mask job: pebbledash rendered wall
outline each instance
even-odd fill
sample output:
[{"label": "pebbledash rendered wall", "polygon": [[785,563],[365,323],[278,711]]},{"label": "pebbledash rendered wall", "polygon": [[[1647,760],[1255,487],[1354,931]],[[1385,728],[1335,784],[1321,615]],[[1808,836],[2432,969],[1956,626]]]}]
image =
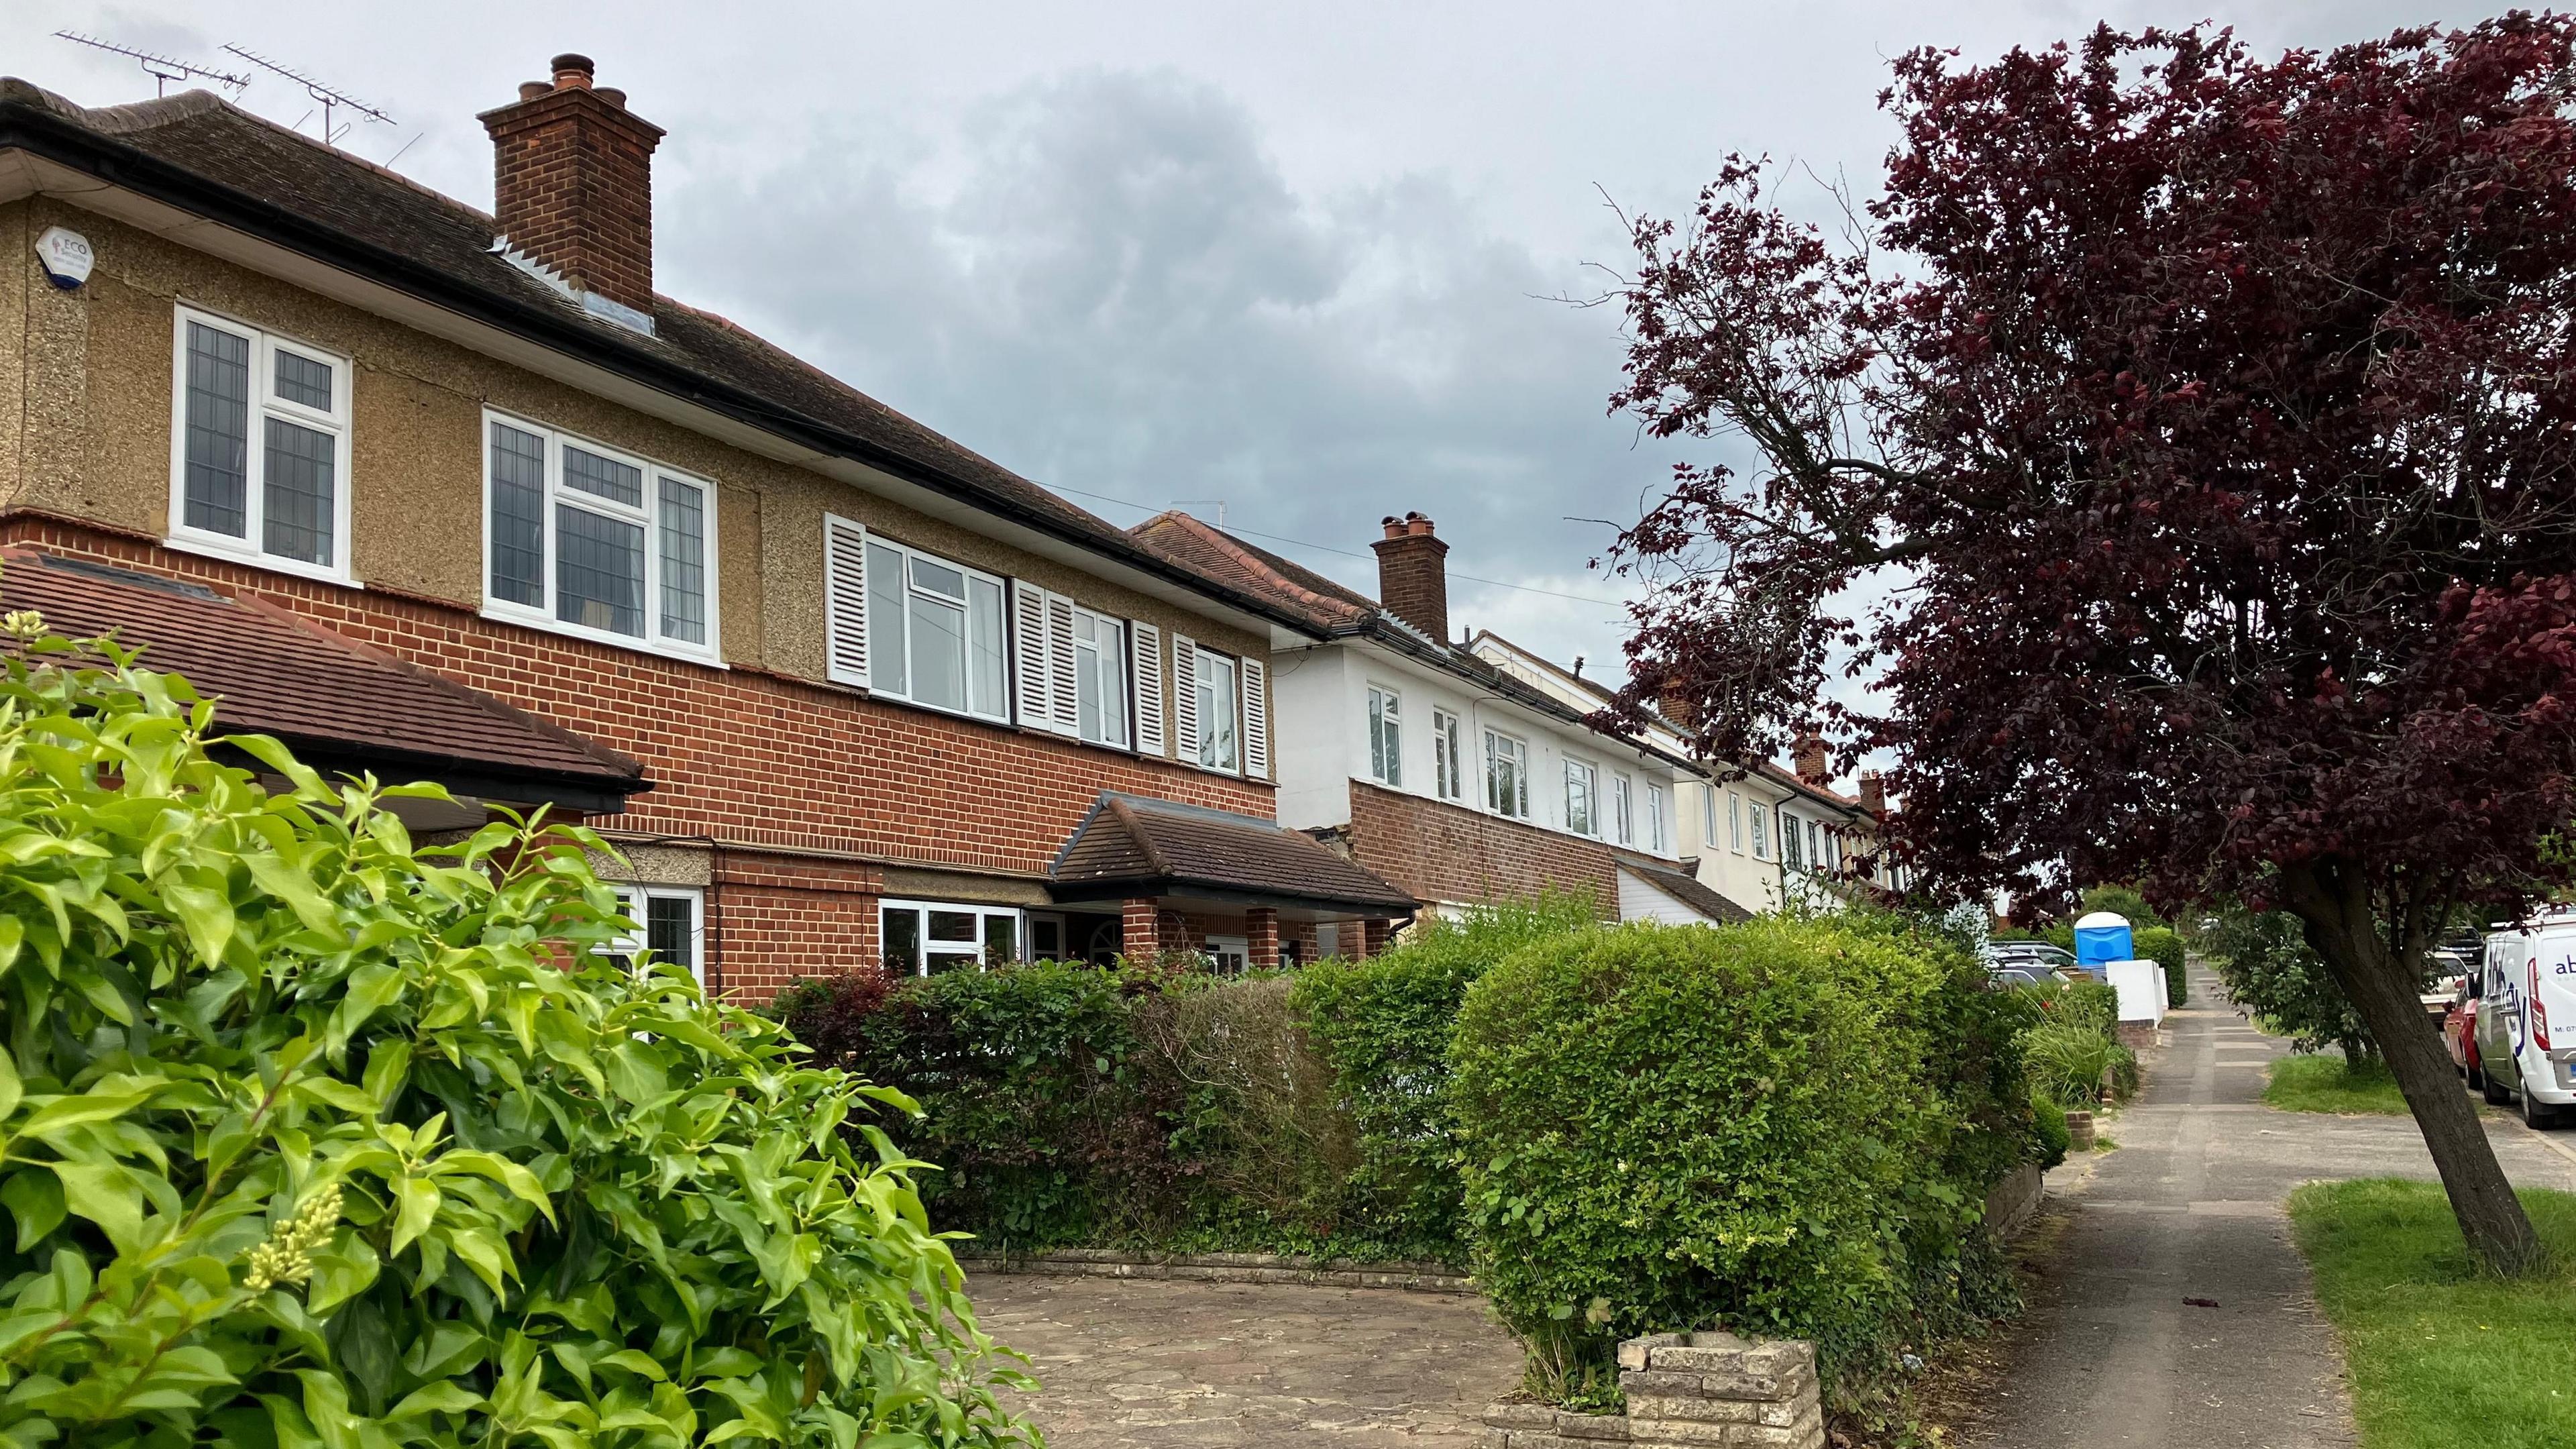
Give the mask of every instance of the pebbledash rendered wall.
[{"label": "pebbledash rendered wall", "polygon": [[1590,896],[1605,919],[1617,916],[1617,865],[1610,847],[1536,826],[1352,780],[1349,841],[1354,860],[1426,902],[1471,903],[1530,895],[1553,889]]},{"label": "pebbledash rendered wall", "polygon": [[153,541],[20,511],[0,521],[0,542],[201,581],[227,592],[249,592],[643,761],[656,788],[631,799],[625,813],[591,822],[625,835],[708,852],[708,986],[759,1000],[796,978],[872,963],[877,957],[876,899],[896,873],[918,894],[926,876],[955,872],[952,898],[1002,904],[1032,899],[1055,852],[1104,788],[1268,817],[1272,787],[890,703],[748,666],[719,669],[494,621],[449,604],[375,587],[353,589],[172,551]]}]

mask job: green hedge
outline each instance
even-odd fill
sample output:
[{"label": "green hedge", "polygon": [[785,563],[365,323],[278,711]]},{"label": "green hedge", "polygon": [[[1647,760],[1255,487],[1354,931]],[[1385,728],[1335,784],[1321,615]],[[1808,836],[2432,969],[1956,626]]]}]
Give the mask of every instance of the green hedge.
[{"label": "green hedge", "polygon": [[1006,1415],[949,1246],[931,1233],[901,1157],[849,1148],[836,1127],[900,1117],[901,1098],[806,1063],[774,1024],[706,1000],[686,973],[602,954],[632,927],[587,864],[588,831],[490,824],[456,845],[420,849],[369,783],[324,782],[271,739],[224,737],[287,784],[274,795],[207,751],[213,712],[181,679],[128,668],[109,642],[89,641],[79,670],[21,614],[6,622],[23,643],[0,683],[0,1128],[5,1367],[0,1436],[15,1445],[225,1445],[280,1449],[746,1442],[992,1446],[1024,1436]]},{"label": "green hedge", "polygon": [[1469,989],[1455,1044],[1456,1100],[1476,1272],[1502,1319],[1529,1349],[1542,1392],[1580,1400],[1610,1382],[1614,1343],[1634,1334],[1714,1326],[1815,1340],[1829,1383],[1841,1399],[1888,1367],[1903,1345],[2010,1305],[2013,1285],[1978,1222],[1984,1191],[2015,1161],[2036,1153],[2036,1129],[2012,1044],[2035,1012],[2026,993],[1989,991],[1966,953],[1898,932],[1775,917],[1713,930],[1638,924],[1559,936],[1520,951]]}]

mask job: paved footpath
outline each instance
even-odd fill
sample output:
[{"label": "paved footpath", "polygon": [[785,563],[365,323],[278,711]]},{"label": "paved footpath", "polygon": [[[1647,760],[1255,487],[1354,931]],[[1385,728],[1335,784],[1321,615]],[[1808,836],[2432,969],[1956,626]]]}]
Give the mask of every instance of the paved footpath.
[{"label": "paved footpath", "polygon": [[[2259,1104],[2266,1066],[2287,1048],[2255,1031],[2219,998],[2216,977],[2195,972],[2191,1005],[2167,1017],[2168,1043],[2149,1057],[2146,1091],[2107,1128],[2119,1149],[2050,1176],[2049,1195],[2074,1211],[2008,1375],[1981,1433],[1992,1449],[2239,1449],[2318,1449],[2355,1443],[2339,1350],[2313,1300],[2311,1278],[2294,1244],[2283,1201],[2303,1181],[2333,1178],[2436,1175],[2411,1118],[2279,1113]],[[2516,1185],[2576,1189],[2576,1132],[2534,1134],[2510,1117],[2487,1113],[2488,1130]],[[2188,1306],[2186,1298],[2215,1300],[2217,1308]]]},{"label": "paved footpath", "polygon": [[1521,1356],[1478,1297],[1392,1290],[984,1273],[969,1285],[981,1324],[996,1339],[1031,1355],[1044,1391],[1016,1402],[1044,1430],[1049,1449],[1233,1449],[1280,1445],[1344,1446],[1348,1449],[1471,1449],[1479,1430],[1475,1412],[1518,1384]]}]

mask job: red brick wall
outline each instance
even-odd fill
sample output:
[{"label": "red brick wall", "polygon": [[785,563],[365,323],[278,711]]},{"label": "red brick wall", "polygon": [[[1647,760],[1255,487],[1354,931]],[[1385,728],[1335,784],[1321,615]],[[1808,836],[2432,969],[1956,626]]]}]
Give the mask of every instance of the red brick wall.
[{"label": "red brick wall", "polygon": [[572,85],[489,112],[483,119],[495,146],[496,222],[512,248],[563,274],[567,282],[648,314],[654,308],[653,285],[651,158],[662,132],[584,85]]},{"label": "red brick wall", "polygon": [[1272,787],[871,699],[859,692],[744,668],[719,670],[496,621],[433,600],[307,581],[28,515],[0,520],[0,541],[198,580],[231,592],[252,592],[354,638],[441,673],[644,762],[656,787],[604,825],[652,836],[718,838],[723,870],[709,914],[726,986],[761,996],[793,976],[874,959],[876,863],[920,864],[1037,878],[1103,788],[1272,817]]},{"label": "red brick wall", "polygon": [[1615,918],[1617,906],[1616,860],[1606,846],[1456,806],[1388,790],[1356,780],[1352,782],[1351,846],[1357,861],[1423,901],[1473,902],[1534,895],[1549,887],[1591,894],[1604,918]]}]

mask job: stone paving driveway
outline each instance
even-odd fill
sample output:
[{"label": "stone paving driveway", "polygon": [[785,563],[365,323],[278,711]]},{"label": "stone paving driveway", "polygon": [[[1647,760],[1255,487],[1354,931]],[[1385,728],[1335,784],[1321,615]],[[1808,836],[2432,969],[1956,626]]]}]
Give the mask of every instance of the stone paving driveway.
[{"label": "stone paving driveway", "polygon": [[1280,1445],[1470,1449],[1477,1432],[1475,1410],[1517,1384],[1520,1359],[1479,1298],[1403,1291],[986,1273],[969,1284],[982,1326],[996,1339],[1032,1356],[1044,1389],[1017,1404],[1044,1430],[1050,1449],[1215,1449]]}]

